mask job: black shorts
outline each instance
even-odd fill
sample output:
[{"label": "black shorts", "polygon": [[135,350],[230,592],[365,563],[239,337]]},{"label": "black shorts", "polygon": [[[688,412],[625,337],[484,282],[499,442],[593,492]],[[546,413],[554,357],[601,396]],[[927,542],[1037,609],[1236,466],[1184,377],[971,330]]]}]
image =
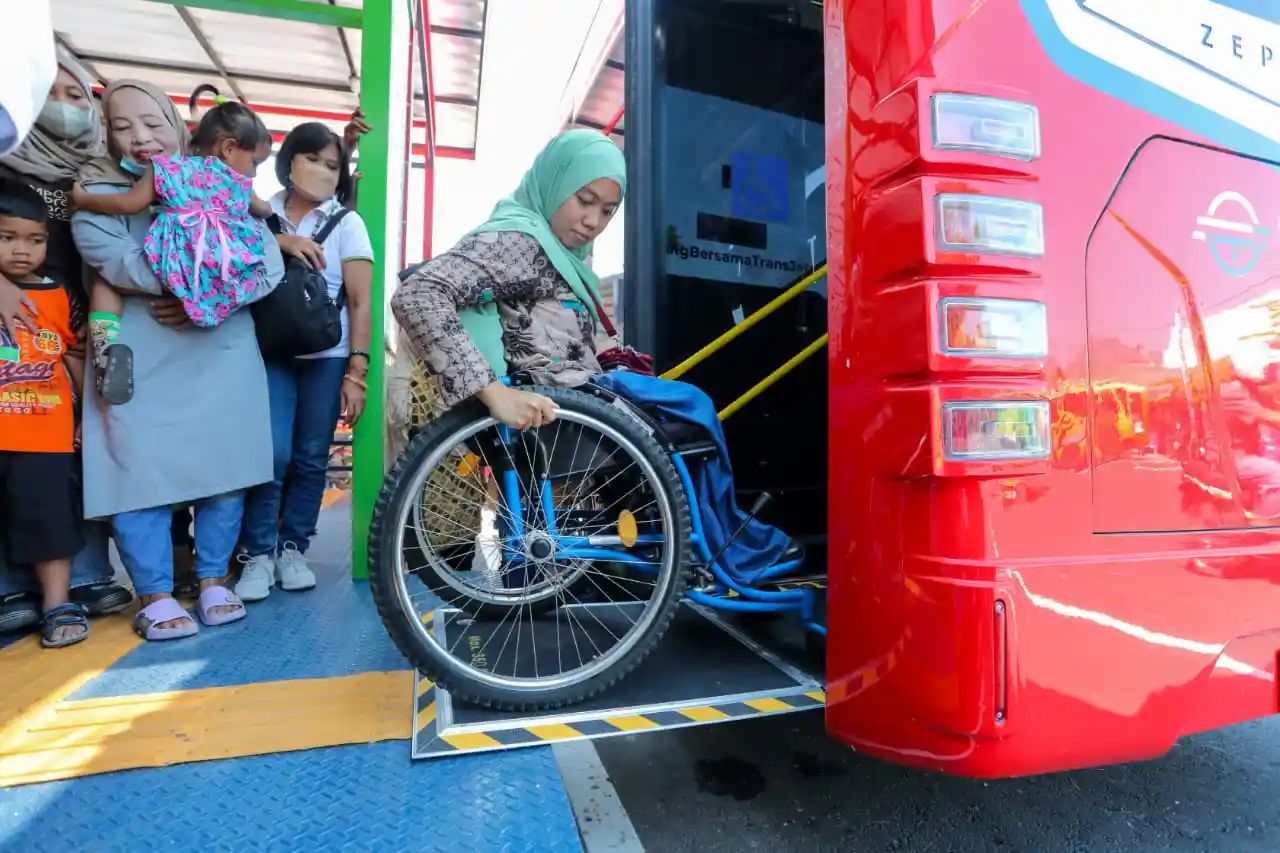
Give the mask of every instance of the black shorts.
[{"label": "black shorts", "polygon": [[0,535],[7,547],[7,558],[11,564],[31,564],[72,557],[85,547],[78,458],[74,453],[29,453],[0,450]]}]

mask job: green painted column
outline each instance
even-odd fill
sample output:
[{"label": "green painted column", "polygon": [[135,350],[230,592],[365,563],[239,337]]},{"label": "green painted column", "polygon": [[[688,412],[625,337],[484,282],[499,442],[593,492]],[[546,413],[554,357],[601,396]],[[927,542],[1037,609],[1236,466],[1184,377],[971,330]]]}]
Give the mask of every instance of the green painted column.
[{"label": "green painted column", "polygon": [[408,43],[407,20],[402,0],[364,0],[361,61],[361,106],[372,129],[359,143],[361,177],[358,193],[358,211],[366,223],[375,252],[373,284],[370,352],[372,356],[369,370],[366,408],[356,427],[353,440],[352,553],[353,578],[368,578],[368,539],[373,510],[384,478],[384,459],[387,287],[394,273],[399,254],[390,243],[398,238],[398,228],[387,231],[396,220],[388,213],[400,204],[399,194],[391,194],[392,173],[400,174],[391,159],[392,141],[402,120],[394,117],[405,110],[403,102],[395,103],[395,93],[403,93],[404,64],[394,64],[398,43]]}]

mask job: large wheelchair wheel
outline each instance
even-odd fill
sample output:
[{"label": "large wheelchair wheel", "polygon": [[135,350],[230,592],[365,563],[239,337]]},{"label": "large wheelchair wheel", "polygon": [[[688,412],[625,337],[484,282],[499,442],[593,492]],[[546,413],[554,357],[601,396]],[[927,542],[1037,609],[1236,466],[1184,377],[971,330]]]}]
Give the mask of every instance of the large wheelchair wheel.
[{"label": "large wheelchair wheel", "polygon": [[540,429],[518,432],[500,425],[477,403],[464,404],[436,419],[412,440],[384,482],[370,532],[370,579],[374,599],[385,627],[412,665],[460,700],[504,710],[537,710],[563,707],[598,694],[635,668],[666,632],[688,586],[691,526],[689,502],[670,459],[642,420],[623,403],[568,389],[536,388],[559,405],[557,421]]}]

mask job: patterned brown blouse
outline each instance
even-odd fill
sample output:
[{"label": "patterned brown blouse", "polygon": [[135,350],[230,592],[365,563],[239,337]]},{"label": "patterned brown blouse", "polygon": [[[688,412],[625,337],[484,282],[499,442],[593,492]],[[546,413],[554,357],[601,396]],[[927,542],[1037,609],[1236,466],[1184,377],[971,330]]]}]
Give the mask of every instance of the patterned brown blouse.
[{"label": "patterned brown blouse", "polygon": [[458,311],[496,301],[510,371],[525,371],[538,383],[574,388],[602,372],[596,357],[595,324],[589,306],[582,305],[535,238],[517,231],[485,232],[464,239],[454,248],[430,261],[398,287],[390,307],[412,346],[436,380],[444,403],[451,407],[475,394],[496,379],[494,372],[466,332]]}]

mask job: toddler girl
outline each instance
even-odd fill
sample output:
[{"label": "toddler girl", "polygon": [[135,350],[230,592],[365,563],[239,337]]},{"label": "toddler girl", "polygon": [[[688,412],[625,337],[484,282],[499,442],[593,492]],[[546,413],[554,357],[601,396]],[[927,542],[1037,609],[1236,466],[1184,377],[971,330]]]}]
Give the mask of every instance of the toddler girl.
[{"label": "toddler girl", "polygon": [[[143,175],[128,192],[117,194],[90,194],[77,184],[71,199],[78,210],[117,216],[140,214],[154,204],[162,205],[144,241],[144,254],[160,282],[183,303],[186,314],[199,327],[215,327],[248,301],[261,285],[264,272],[263,245],[259,225],[250,217],[268,218],[271,207],[252,193],[252,180],[259,164],[270,155],[271,134],[253,110],[233,101],[218,105],[204,115],[192,139],[193,155],[155,156]],[[92,287],[89,322],[96,386],[101,397],[111,404],[123,404],[132,398],[132,350],[118,338],[123,298],[99,277]]]}]

